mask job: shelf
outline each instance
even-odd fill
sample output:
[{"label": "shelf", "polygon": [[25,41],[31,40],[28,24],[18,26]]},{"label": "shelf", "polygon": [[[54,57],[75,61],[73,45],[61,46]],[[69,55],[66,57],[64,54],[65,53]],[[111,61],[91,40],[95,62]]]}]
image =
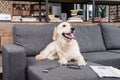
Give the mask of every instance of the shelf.
[{"label": "shelf", "polygon": [[24,11],[31,11],[29,10],[21,10]]},{"label": "shelf", "polygon": [[45,11],[47,10],[43,10],[41,11]]},{"label": "shelf", "polygon": [[41,5],[45,5],[45,2],[41,2]]},{"label": "shelf", "polygon": [[[119,19],[119,14],[120,16],[119,12],[120,14],[120,6],[117,7],[117,5],[113,5],[115,6],[110,6],[110,17],[111,19],[115,19],[115,20]],[[118,10],[117,11],[117,9],[118,9]],[[117,12],[118,12],[118,13],[117,14]]]},{"label": "shelf", "polygon": [[40,17],[38,16],[31,16],[34,17]]},{"label": "shelf", "polygon": [[38,10],[29,10],[32,11],[40,11]]}]

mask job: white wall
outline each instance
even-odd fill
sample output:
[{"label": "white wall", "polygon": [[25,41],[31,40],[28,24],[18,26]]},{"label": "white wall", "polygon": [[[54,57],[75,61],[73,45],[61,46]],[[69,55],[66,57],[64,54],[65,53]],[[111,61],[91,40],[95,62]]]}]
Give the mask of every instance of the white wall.
[{"label": "white wall", "polygon": [[92,5],[89,5],[88,3],[87,7],[87,11],[86,10],[86,5],[84,5],[83,13],[84,15],[84,20],[86,15],[84,14],[87,12],[87,16],[88,17],[86,17],[88,21],[89,19],[89,14],[90,16],[89,11],[91,11],[91,16],[92,14]]},{"label": "white wall", "polygon": [[59,15],[60,17],[61,13],[61,4],[56,3],[52,3],[52,14],[55,15]]},{"label": "white wall", "polygon": [[106,17],[110,18],[109,17],[109,6],[106,6]]}]

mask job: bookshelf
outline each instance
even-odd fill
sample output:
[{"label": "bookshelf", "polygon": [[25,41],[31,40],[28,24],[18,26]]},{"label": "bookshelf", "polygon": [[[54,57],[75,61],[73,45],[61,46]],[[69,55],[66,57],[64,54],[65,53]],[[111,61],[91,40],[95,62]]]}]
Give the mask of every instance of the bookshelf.
[{"label": "bookshelf", "polygon": [[30,21],[31,18],[31,22],[33,19],[33,21],[37,20],[35,21],[39,21],[39,3],[37,2],[26,2],[22,3],[24,2],[21,2],[17,3],[13,3],[13,11],[12,9],[13,13],[12,12],[13,19],[12,17],[13,21],[25,21],[23,20],[28,21],[26,20]]},{"label": "bookshelf", "polygon": [[[39,2],[41,3],[37,2],[14,2],[13,4],[12,17],[13,15],[12,21],[25,21],[23,20],[27,21],[28,19],[28,22],[31,18],[31,22],[33,18],[34,20],[33,21],[36,19],[38,21],[46,22],[45,15],[46,17],[46,7],[45,2]],[[49,14],[50,12],[50,7],[49,9]],[[49,8],[49,5],[48,6]],[[39,15],[40,14],[42,15]]]}]

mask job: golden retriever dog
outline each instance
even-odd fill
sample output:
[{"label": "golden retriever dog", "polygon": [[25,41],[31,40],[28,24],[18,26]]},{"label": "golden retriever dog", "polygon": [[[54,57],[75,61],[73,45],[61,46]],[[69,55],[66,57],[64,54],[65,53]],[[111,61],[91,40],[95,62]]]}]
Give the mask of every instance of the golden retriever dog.
[{"label": "golden retriever dog", "polygon": [[53,42],[50,43],[50,45],[49,43],[47,47],[40,52],[40,54],[36,55],[35,59],[39,61],[46,59],[53,60],[58,58],[59,60],[58,62],[62,65],[69,64],[67,63],[71,60],[73,60],[77,61],[78,66],[85,66],[86,64],[86,63],[83,56],[82,55],[80,51],[80,49],[77,41],[73,33],[74,32],[74,28],[68,23],[67,22],[63,22],[59,24],[58,27],[55,27],[53,35]]}]

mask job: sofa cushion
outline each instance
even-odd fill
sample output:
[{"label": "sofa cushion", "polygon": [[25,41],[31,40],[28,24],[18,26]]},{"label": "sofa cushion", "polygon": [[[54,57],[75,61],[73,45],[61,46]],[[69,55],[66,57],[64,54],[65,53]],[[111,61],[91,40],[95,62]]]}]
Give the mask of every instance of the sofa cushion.
[{"label": "sofa cushion", "polygon": [[110,52],[114,52],[120,54],[120,50],[109,50]]},{"label": "sofa cushion", "polygon": [[[58,60],[51,61],[47,60],[41,61],[36,61],[35,62],[34,57],[30,57],[26,60],[28,61],[27,64],[28,62],[27,66],[28,66],[27,68],[28,80],[98,80],[98,76],[88,67],[90,66],[87,66],[80,70],[78,68],[78,70],[66,68],[66,66],[60,66],[59,65],[57,61]],[[48,68],[55,67],[55,66],[59,66],[58,68],[54,68],[56,69],[51,70],[47,73],[42,72],[43,70]],[[94,65],[99,65],[94,63],[89,63],[87,64]]]},{"label": "sofa cushion", "polygon": [[94,25],[96,26],[82,26],[76,27],[75,31],[75,35],[77,38],[77,40],[79,44],[81,51],[82,52],[86,52],[97,51],[101,51],[105,50],[105,46],[103,42],[101,31],[100,26],[98,25]]},{"label": "sofa cushion", "polygon": [[[28,57],[27,60],[27,77],[28,75],[27,79],[30,80],[120,80],[117,78],[99,78],[95,72],[89,67],[89,65],[93,65],[95,66],[99,65],[99,66],[101,65],[96,63],[90,62],[86,62],[89,64],[85,67],[84,67],[81,69],[75,70],[77,69],[70,69],[65,66],[59,66],[58,61],[59,60],[48,61],[50,60],[39,61],[35,61],[34,57]],[[48,71],[48,73],[44,73],[43,70],[48,68],[55,67],[57,66],[58,66],[58,67]]]},{"label": "sofa cushion", "polygon": [[107,49],[120,49],[120,27],[118,27],[114,25],[110,25],[103,23],[99,24],[101,25],[102,32],[105,44]]},{"label": "sofa cushion", "polygon": [[47,46],[52,40],[52,38],[54,27],[58,26],[58,23],[55,23],[51,24],[39,25],[35,24],[37,25],[22,24],[18,24],[14,25],[13,31],[14,37],[14,43],[18,45],[24,46],[26,49],[28,57],[29,56],[38,54],[40,51],[41,50]]},{"label": "sofa cushion", "polygon": [[111,52],[107,51],[109,52],[105,51],[107,52],[95,52],[85,53],[83,54],[84,58],[88,61],[90,61],[101,64],[108,66],[113,66],[119,68],[120,68],[120,54],[114,53],[115,52]]}]

